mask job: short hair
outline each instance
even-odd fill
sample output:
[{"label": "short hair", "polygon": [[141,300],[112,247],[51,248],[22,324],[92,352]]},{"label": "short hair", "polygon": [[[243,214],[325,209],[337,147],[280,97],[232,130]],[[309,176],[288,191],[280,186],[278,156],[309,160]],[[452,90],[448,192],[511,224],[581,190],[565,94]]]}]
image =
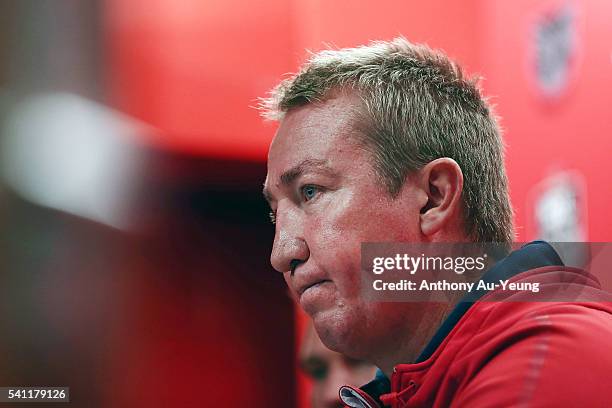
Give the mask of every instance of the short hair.
[{"label": "short hair", "polygon": [[474,242],[492,242],[511,243],[514,237],[511,207],[504,165],[504,147],[497,119],[488,101],[482,96],[476,79],[465,77],[460,67],[443,53],[423,45],[411,43],[402,37],[388,41],[377,41],[364,46],[334,50],[326,50],[313,54],[297,73],[280,82],[261,103],[262,114],[266,119],[281,120],[286,112],[309,103],[323,102],[336,91],[345,90],[356,92],[363,102],[363,142],[373,156],[375,169],[392,197],[396,197],[409,174],[440,157],[450,157],[458,163],[464,175],[464,186],[462,197],[465,215],[465,232]]}]

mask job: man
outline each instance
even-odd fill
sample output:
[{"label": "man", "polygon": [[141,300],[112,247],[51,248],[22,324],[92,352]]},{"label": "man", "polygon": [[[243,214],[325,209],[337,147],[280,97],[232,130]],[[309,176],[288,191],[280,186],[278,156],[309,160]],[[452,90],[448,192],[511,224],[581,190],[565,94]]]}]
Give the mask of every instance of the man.
[{"label": "man", "polygon": [[311,324],[309,324],[305,332],[300,349],[300,366],[304,373],[312,380],[311,401],[312,408],[331,408],[342,407],[338,394],[339,388],[343,385],[351,385],[358,386],[367,382],[375,375],[376,367],[361,360],[351,358],[330,350],[323,345]]},{"label": "man", "polygon": [[583,272],[564,267],[557,253],[546,243],[532,243],[508,256],[488,271],[482,279],[544,280],[552,287],[566,279],[583,281],[592,303],[478,302],[481,293],[460,302],[370,302],[360,291],[361,243],[368,242],[445,243],[462,242],[510,244],[513,238],[512,214],[503,162],[503,145],[495,116],[473,81],[465,78],[459,67],[443,54],[399,38],[389,42],[378,42],[359,48],[323,51],[313,56],[296,75],[282,82],[263,103],[265,116],[281,122],[270,148],[264,192],[276,230],[270,263],[282,274],[304,310],[310,315],[322,342],[332,350],[373,363],[381,369],[375,380],[360,389],[344,387],[339,392],[344,403],[352,407],[403,406],[602,406],[612,400],[612,390],[604,384],[612,368],[612,356],[605,339],[612,335],[611,299]]}]

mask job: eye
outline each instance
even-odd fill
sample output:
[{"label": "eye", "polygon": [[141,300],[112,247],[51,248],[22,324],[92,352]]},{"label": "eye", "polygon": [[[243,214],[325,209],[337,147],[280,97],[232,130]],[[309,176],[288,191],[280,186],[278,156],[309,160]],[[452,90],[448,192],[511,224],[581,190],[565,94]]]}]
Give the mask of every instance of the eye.
[{"label": "eye", "polygon": [[269,217],[270,221],[272,224],[276,224],[276,215],[274,211],[270,211],[269,213]]},{"label": "eye", "polygon": [[315,186],[311,185],[306,185],[301,188],[302,195],[304,199],[304,201],[309,201],[316,197],[317,192],[319,192],[319,188]]},{"label": "eye", "polygon": [[328,373],[328,364],[318,358],[309,358],[308,360],[302,363],[302,370],[311,378],[316,381],[320,381],[325,380]]}]

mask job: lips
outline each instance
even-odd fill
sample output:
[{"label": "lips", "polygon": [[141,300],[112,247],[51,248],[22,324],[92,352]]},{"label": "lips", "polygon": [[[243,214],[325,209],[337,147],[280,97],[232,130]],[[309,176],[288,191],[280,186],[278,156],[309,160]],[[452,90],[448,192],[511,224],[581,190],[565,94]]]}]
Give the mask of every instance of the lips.
[{"label": "lips", "polygon": [[315,287],[325,282],[332,282],[322,273],[303,270],[303,268],[298,267],[293,275],[292,282],[298,297],[302,296],[304,292],[311,288]]},{"label": "lips", "polygon": [[303,288],[298,292],[300,296],[309,289],[317,286],[326,282],[332,282],[328,279],[324,279],[313,283]]}]

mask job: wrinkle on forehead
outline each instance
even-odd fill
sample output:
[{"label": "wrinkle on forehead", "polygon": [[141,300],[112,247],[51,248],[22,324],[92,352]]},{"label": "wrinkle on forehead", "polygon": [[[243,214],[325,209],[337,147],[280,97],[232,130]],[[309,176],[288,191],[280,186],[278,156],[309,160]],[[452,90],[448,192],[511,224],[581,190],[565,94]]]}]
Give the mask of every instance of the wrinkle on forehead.
[{"label": "wrinkle on forehead", "polygon": [[[310,150],[318,139],[324,139],[328,142],[335,141],[340,136],[344,141],[359,143],[362,138],[358,137],[363,119],[363,104],[358,96],[353,93],[348,94],[342,93],[320,102],[315,102],[295,108],[289,111],[281,122],[275,137],[272,142],[269,152],[268,160],[274,159],[275,152],[290,146],[284,146],[290,144],[294,151]],[[325,143],[321,147],[325,147],[329,145]],[[315,153],[313,159],[318,158]]]}]

